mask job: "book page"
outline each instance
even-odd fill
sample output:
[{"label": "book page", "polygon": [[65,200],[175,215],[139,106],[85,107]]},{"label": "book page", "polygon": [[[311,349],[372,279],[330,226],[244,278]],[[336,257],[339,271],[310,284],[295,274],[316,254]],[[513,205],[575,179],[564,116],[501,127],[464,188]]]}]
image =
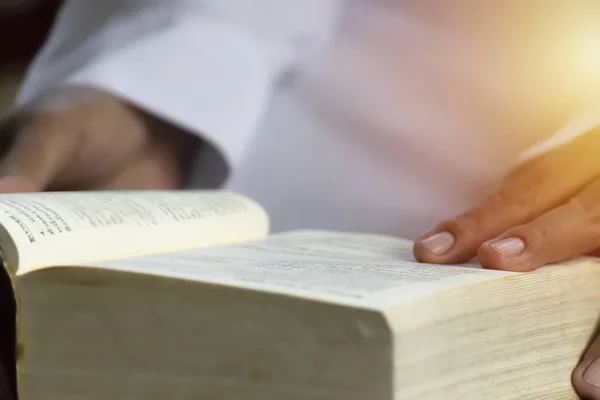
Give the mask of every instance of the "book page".
[{"label": "book page", "polygon": [[19,275],[35,269],[56,265],[74,264],[111,258],[168,251],[264,238],[268,232],[268,218],[264,210],[255,202],[236,194],[218,191],[163,191],[133,192],[68,192],[21,194],[8,194],[0,196],[0,223],[3,228],[0,237],[9,264]]},{"label": "book page", "polygon": [[267,241],[205,249],[197,249],[173,253],[116,260],[104,263],[94,263],[89,266],[239,287],[302,297],[331,302],[377,308],[391,306],[405,300],[446,288],[512,275],[515,273],[484,270],[474,264],[455,266],[428,265],[417,263],[412,256],[412,242],[395,238],[364,234],[321,232],[300,232],[271,236]]}]

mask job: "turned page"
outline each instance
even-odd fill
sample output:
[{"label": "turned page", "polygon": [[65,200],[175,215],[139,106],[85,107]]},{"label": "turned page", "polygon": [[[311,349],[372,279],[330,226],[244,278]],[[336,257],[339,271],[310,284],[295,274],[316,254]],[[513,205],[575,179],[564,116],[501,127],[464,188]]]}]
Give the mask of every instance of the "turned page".
[{"label": "turned page", "polygon": [[62,192],[0,195],[0,241],[6,262],[19,275],[33,270],[56,265],[66,265],[103,260],[111,258],[176,250],[265,238],[268,232],[268,217],[263,209],[255,202],[237,194],[221,191],[133,191],[129,192]]},{"label": "turned page", "polygon": [[425,265],[416,262],[412,255],[412,242],[401,239],[376,235],[352,233],[307,231],[275,234],[264,241],[127,258],[89,264],[85,266],[209,283],[290,295],[341,304],[380,309],[429,293],[466,284],[504,277],[514,273],[484,270],[475,264],[456,266]]}]

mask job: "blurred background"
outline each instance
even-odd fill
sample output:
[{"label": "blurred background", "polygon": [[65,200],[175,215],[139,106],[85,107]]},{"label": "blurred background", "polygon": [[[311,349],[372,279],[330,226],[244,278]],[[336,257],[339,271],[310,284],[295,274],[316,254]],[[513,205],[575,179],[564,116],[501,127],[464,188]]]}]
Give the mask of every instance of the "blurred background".
[{"label": "blurred background", "polygon": [[44,41],[48,33],[55,15],[60,5],[61,0],[0,0],[0,112],[10,105],[26,67]]}]

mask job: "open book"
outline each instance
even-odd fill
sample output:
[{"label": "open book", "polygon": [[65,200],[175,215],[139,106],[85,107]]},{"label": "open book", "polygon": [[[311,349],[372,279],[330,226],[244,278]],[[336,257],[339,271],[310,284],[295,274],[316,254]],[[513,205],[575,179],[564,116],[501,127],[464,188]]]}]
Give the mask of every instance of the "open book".
[{"label": "open book", "polygon": [[[257,203],[240,195],[220,191],[180,192],[108,192],[17,194],[0,195],[0,246],[8,271],[0,280],[2,327],[0,345],[0,361],[8,379],[3,383],[25,399],[136,399],[303,400],[576,399],[569,377],[594,330],[600,307],[600,268],[593,258],[545,268],[526,275],[483,270],[476,265],[450,266],[425,265],[414,262],[409,241],[391,237],[355,233],[304,231],[268,235],[268,216]],[[16,335],[25,346],[16,369]]]}]

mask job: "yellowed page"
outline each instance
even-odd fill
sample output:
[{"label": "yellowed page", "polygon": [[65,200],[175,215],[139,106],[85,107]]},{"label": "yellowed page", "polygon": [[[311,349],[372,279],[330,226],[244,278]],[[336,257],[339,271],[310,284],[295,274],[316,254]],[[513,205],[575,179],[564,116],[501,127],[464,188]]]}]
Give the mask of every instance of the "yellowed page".
[{"label": "yellowed page", "polygon": [[131,255],[146,254],[265,238],[268,232],[268,217],[263,209],[255,202],[237,194],[221,191],[150,191],[146,192],[67,192],[0,195],[0,241],[9,265],[19,274],[54,265],[69,265]]}]

